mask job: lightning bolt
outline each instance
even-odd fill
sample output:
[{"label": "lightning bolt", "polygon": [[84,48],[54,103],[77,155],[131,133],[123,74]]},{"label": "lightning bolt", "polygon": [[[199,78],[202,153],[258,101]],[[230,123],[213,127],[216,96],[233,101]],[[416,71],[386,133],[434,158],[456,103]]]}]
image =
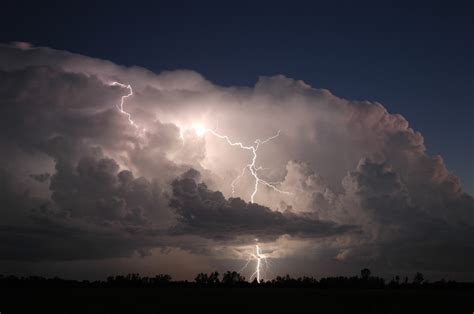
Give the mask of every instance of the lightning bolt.
[{"label": "lightning bolt", "polygon": [[[240,174],[231,183],[233,197],[235,193],[235,186],[242,178],[248,170],[255,180],[254,185],[254,189],[250,197],[251,203],[254,203],[254,198],[258,191],[259,183],[270,188],[279,193],[286,194],[292,194],[289,192],[278,189],[275,184],[262,179],[258,175],[259,171],[267,169],[261,166],[257,167],[256,164],[258,150],[262,145],[267,143],[276,138],[280,135],[280,130],[275,134],[263,140],[257,138],[254,142],[255,145],[247,146],[240,142],[233,142],[228,136],[217,133],[217,125],[216,130],[208,129],[204,129],[204,133],[208,132],[217,138],[225,140],[229,146],[236,146],[244,150],[250,151],[252,155],[251,160],[242,170]],[[268,268],[268,264],[267,257],[262,253],[258,244],[255,245],[255,253],[251,253],[249,258],[241,271],[247,268],[251,260],[255,260],[256,262],[255,270],[251,275],[250,280],[255,279],[260,283],[264,265],[267,270]],[[126,85],[116,81],[109,84],[112,86],[119,86],[129,90],[129,93],[121,97],[120,105],[117,105],[118,110],[127,117],[130,124],[139,130],[139,127],[132,118],[131,114],[124,110],[124,104],[127,98],[131,97],[133,94],[133,90],[130,84]]]},{"label": "lightning bolt", "polygon": [[268,264],[267,257],[263,254],[262,253],[260,248],[258,244],[256,244],[255,247],[255,253],[250,253],[250,255],[246,263],[242,269],[239,271],[241,272],[247,268],[250,263],[250,261],[255,260],[256,262],[255,270],[250,277],[249,281],[252,281],[252,279],[256,279],[259,284],[262,277],[263,269],[264,264],[266,269],[268,269]]},{"label": "lightning bolt", "polygon": [[[258,172],[267,168],[260,167],[256,167],[257,152],[260,146],[276,138],[280,135],[280,130],[272,136],[264,140],[256,139],[253,146],[247,146],[240,142],[232,142],[228,136],[217,133],[217,125],[215,130],[207,128],[202,131],[208,132],[218,138],[223,139],[231,146],[236,146],[241,148],[241,149],[250,151],[252,154],[251,162],[244,167],[239,175],[231,182],[232,196],[235,196],[235,185],[238,183],[248,170],[254,178],[254,188],[250,198],[251,203],[254,203],[254,198],[258,191],[259,183],[266,186],[277,192],[284,194],[291,194],[290,192],[284,191],[277,188],[275,184],[262,179],[258,176]],[[119,86],[122,88],[128,89],[128,94],[122,96],[120,103],[117,108],[120,112],[126,116],[130,124],[138,130],[139,134],[146,131],[146,128],[141,129],[136,122],[132,119],[132,115],[124,109],[124,104],[126,99],[134,95],[133,90],[130,84],[127,85],[116,81],[109,83],[110,86]]]},{"label": "lightning bolt", "polygon": [[235,142],[231,141],[227,135],[223,135],[218,133],[214,130],[210,129],[205,129],[205,132],[208,132],[218,138],[223,139],[231,146],[236,146],[244,150],[249,150],[252,154],[251,162],[244,167],[239,175],[233,180],[231,184],[232,192],[233,197],[235,193],[235,186],[238,182],[245,174],[247,170],[248,170],[255,180],[254,183],[254,188],[250,198],[251,203],[254,203],[254,198],[258,191],[259,184],[265,185],[270,188],[279,193],[286,194],[292,194],[289,192],[281,190],[275,186],[275,184],[266,181],[262,179],[258,176],[258,171],[267,169],[262,167],[256,167],[257,152],[261,145],[265,144],[272,140],[276,138],[280,135],[280,130],[272,136],[264,140],[256,139],[253,146],[247,146],[240,142]]},{"label": "lightning bolt", "polygon": [[128,89],[129,93],[121,97],[121,101],[119,105],[117,105],[117,109],[123,114],[126,116],[130,124],[134,127],[140,132],[144,132],[147,130],[144,128],[140,130],[140,128],[137,123],[133,120],[131,114],[128,112],[124,110],[124,104],[126,99],[134,95],[133,90],[130,84],[127,85],[116,81],[109,83],[110,86],[119,86],[122,88]]}]

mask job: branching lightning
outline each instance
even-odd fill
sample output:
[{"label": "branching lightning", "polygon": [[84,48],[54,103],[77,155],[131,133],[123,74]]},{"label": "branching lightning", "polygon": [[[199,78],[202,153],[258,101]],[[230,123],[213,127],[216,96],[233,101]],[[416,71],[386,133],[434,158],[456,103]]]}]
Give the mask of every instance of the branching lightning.
[{"label": "branching lightning", "polygon": [[[276,138],[280,135],[280,130],[272,136],[264,140],[258,139],[254,140],[254,145],[247,146],[240,142],[232,142],[228,136],[217,133],[217,126],[215,130],[207,128],[199,127],[194,129],[198,136],[203,136],[208,132],[219,139],[223,139],[231,146],[236,146],[244,150],[250,151],[252,153],[251,162],[246,165],[245,166],[237,177],[231,182],[232,192],[233,197],[235,193],[235,186],[242,178],[248,170],[255,180],[254,184],[254,188],[250,198],[251,203],[254,203],[254,198],[258,191],[259,184],[264,185],[279,193],[286,194],[291,194],[290,192],[284,191],[276,187],[275,183],[269,182],[260,178],[258,174],[259,171],[267,169],[261,166],[257,167],[256,164],[258,150],[260,146],[267,143]],[[268,264],[267,257],[262,252],[258,244],[255,244],[255,253],[251,253],[246,263],[241,271],[248,267],[250,261],[255,260],[256,262],[255,270],[251,275],[250,280],[255,279],[260,283],[264,270],[264,266],[268,270]],[[140,131],[140,128],[132,118],[131,114],[124,109],[125,100],[133,95],[133,90],[130,84],[126,85],[115,81],[109,84],[112,86],[119,86],[128,89],[129,93],[121,97],[120,105],[116,105],[121,114],[126,115],[130,124]],[[145,131],[144,127],[141,131]]]},{"label": "branching lightning", "polygon": [[254,203],[254,198],[258,191],[259,184],[265,185],[270,188],[279,193],[286,194],[290,194],[290,192],[284,191],[279,189],[273,184],[262,179],[258,175],[258,171],[267,169],[260,166],[258,168],[256,165],[257,156],[257,152],[260,146],[276,138],[280,135],[280,131],[268,138],[264,140],[256,139],[253,146],[247,146],[240,142],[232,142],[227,135],[222,135],[211,129],[205,129],[205,131],[221,139],[223,139],[231,146],[236,146],[242,148],[240,149],[251,151],[252,155],[251,162],[244,167],[239,175],[233,180],[231,184],[233,197],[235,193],[235,186],[239,180],[243,177],[248,168],[250,173],[255,179],[253,192],[250,197],[251,203]]},{"label": "branching lightning", "polygon": [[[235,186],[242,178],[248,169],[250,173],[254,178],[254,188],[250,198],[251,203],[254,203],[254,198],[258,191],[259,183],[266,186],[277,192],[284,194],[290,194],[289,192],[278,189],[275,184],[262,179],[258,176],[258,172],[267,168],[256,166],[257,152],[260,146],[276,138],[280,135],[280,131],[265,140],[256,139],[253,146],[247,146],[240,142],[232,142],[228,136],[217,133],[218,131],[207,128],[200,127],[195,129],[195,131],[198,136],[202,136],[207,132],[221,139],[223,139],[231,146],[236,146],[241,148],[241,149],[250,151],[252,154],[251,162],[244,167],[239,175],[231,182],[232,194],[234,197],[235,193]],[[125,100],[133,95],[133,90],[130,84],[127,85],[116,81],[110,83],[111,86],[119,86],[129,90],[129,93],[121,97],[121,102],[117,107],[120,112],[121,113],[127,116],[128,122],[139,131],[146,131],[144,128],[140,130],[140,128],[136,122],[132,118],[131,114],[124,109]]]},{"label": "branching lightning", "polygon": [[267,257],[262,253],[260,248],[258,244],[256,244],[255,247],[255,253],[250,253],[246,263],[242,269],[239,271],[242,271],[246,269],[252,260],[255,260],[256,262],[255,270],[252,274],[249,279],[249,281],[251,281],[255,278],[259,284],[264,271],[264,266],[266,270],[267,268],[268,270],[268,264]]}]

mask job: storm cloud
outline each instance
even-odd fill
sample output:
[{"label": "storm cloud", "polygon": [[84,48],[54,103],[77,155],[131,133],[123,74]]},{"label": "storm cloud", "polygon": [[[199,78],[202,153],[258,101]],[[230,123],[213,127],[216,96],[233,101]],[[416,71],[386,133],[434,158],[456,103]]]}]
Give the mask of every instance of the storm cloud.
[{"label": "storm cloud", "polygon": [[204,183],[200,183],[200,173],[192,169],[173,182],[173,197],[170,205],[177,210],[179,224],[175,228],[176,233],[194,233],[206,237],[221,239],[250,235],[256,237],[260,241],[274,239],[282,235],[289,235],[299,237],[325,237],[344,233],[350,231],[356,231],[355,226],[339,226],[335,223],[322,221],[302,215],[297,215],[288,210],[282,213],[257,204],[246,202],[239,198],[232,198],[226,199],[220,191],[210,191]]},{"label": "storm cloud", "polygon": [[[389,113],[381,103],[341,99],[330,92],[284,76],[260,77],[254,87],[222,87],[213,84],[194,71],[178,70],[157,74],[139,67],[123,67],[107,61],[42,47],[2,45],[0,49],[0,146],[2,150],[0,232],[5,239],[0,246],[0,259],[60,260],[97,259],[129,256],[156,248],[177,248],[216,257],[213,249],[254,242],[256,238],[274,248],[275,258],[294,258],[304,251],[321,264],[352,268],[364,263],[395,271],[426,270],[436,272],[458,271],[467,276],[474,276],[474,199],[463,191],[459,179],[447,169],[441,156],[428,156],[421,133],[414,131],[402,115]],[[197,126],[215,129],[235,140],[251,146],[257,138],[264,139],[280,131],[280,136],[260,147],[257,160],[260,176],[288,193],[282,194],[260,185],[253,204],[249,202],[254,186],[253,176],[244,175],[232,193],[231,184],[249,162],[249,152],[241,150],[210,134],[201,137],[192,130]],[[135,128],[117,108],[127,89],[110,84],[115,81],[131,85],[135,94],[126,100],[125,107],[139,127]]]}]

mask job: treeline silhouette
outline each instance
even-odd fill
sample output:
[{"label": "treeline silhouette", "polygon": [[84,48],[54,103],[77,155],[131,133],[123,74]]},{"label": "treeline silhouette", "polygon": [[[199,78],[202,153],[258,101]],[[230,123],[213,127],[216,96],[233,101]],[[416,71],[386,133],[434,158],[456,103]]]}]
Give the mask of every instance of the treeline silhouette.
[{"label": "treeline silhouette", "polygon": [[62,279],[57,277],[51,278],[46,278],[38,276],[21,277],[0,275],[0,288],[47,288],[104,288],[108,287],[129,288],[182,287],[242,287],[295,288],[338,289],[425,289],[474,290],[474,283],[441,280],[432,282],[425,280],[423,275],[419,272],[414,275],[412,281],[406,276],[402,281],[398,275],[387,283],[383,278],[371,275],[370,269],[361,269],[360,276],[344,277],[344,276],[320,278],[319,280],[312,277],[303,277],[293,278],[288,275],[284,276],[278,276],[274,279],[248,282],[242,275],[234,271],[227,271],[221,277],[218,272],[204,273],[199,273],[193,281],[173,281],[171,276],[166,274],[160,274],[153,277],[142,277],[137,273],[125,275],[109,276],[105,281],[73,280]]}]

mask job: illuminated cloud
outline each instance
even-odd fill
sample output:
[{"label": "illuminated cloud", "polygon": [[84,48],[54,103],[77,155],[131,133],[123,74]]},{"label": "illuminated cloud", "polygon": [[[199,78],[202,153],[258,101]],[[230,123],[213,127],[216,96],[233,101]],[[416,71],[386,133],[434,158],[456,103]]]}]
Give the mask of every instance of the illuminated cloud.
[{"label": "illuminated cloud", "polygon": [[[458,178],[448,171],[441,156],[428,156],[421,134],[413,130],[404,116],[389,113],[380,103],[347,100],[282,75],[260,78],[254,87],[222,87],[214,85],[195,72],[181,70],[156,74],[139,67],[126,68],[109,62],[57,50],[19,45],[1,45],[0,50],[0,91],[2,123],[0,127],[2,203],[0,233],[11,240],[0,244],[1,259],[65,260],[123,257],[157,248],[178,248],[197,254],[217,256],[213,247],[228,253],[239,245],[252,245],[255,237],[266,243],[290,270],[299,258],[317,261],[318,269],[330,271],[335,268],[356,269],[361,265],[376,265],[392,271],[405,270],[456,271],[473,276],[474,202],[472,196],[463,192]],[[237,184],[232,198],[232,183],[249,161],[252,153],[229,145],[226,141],[203,130],[216,128],[233,140],[252,146],[256,138],[268,138],[280,130],[279,137],[261,147],[256,162],[261,178],[291,194],[277,193],[269,187],[260,186],[253,203],[249,203],[255,180],[247,173]],[[113,81],[133,86],[133,96],[126,99],[125,110],[144,131],[138,131],[116,107],[129,91]],[[312,275],[314,263],[309,263],[299,270]]]}]

